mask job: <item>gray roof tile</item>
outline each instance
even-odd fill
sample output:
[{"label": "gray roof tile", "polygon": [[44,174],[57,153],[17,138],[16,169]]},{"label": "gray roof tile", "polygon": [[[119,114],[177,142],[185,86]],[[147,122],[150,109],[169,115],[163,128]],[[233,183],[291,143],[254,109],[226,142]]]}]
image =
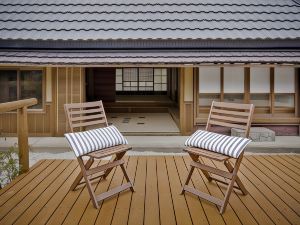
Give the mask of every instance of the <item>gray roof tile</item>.
[{"label": "gray roof tile", "polygon": [[215,51],[136,51],[119,52],[113,51],[60,51],[54,50],[26,51],[18,50],[20,51],[0,50],[0,64],[12,64],[16,63],[36,65],[37,64],[62,65],[70,64],[73,65],[79,64],[78,65],[125,64],[188,64],[211,63],[298,63],[300,60],[300,51],[280,50],[282,51],[221,51],[223,50]]},{"label": "gray roof tile", "polygon": [[37,1],[29,0],[0,0],[0,39],[49,40],[94,40],[117,39],[300,39],[300,5],[292,0],[190,0],[129,0],[125,1],[119,0],[41,0]]}]

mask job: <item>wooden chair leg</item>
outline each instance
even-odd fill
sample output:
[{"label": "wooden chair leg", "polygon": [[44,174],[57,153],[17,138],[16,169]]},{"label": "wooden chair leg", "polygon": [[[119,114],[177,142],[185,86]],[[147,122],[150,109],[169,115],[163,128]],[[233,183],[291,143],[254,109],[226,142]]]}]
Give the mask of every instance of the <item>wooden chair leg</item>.
[{"label": "wooden chair leg", "polygon": [[[116,155],[116,156],[113,161],[115,161],[119,160],[124,156],[126,152],[125,151],[117,154]],[[103,176],[104,179],[107,177],[112,170],[114,168],[111,168],[106,170],[104,175]]]},{"label": "wooden chair leg", "polygon": [[[247,195],[248,193],[247,189],[245,187],[241,181],[237,175],[235,181],[237,185],[240,189],[243,194],[243,195]],[[229,161],[225,161],[224,163],[230,173],[232,173],[234,168]]]},{"label": "wooden chair leg", "polygon": [[86,183],[87,188],[91,199],[94,206],[94,207],[98,209],[99,207],[98,200],[97,202],[96,196],[92,187],[90,180],[87,175],[86,172],[86,168],[82,159],[81,158],[80,156],[79,158],[77,158],[82,171],[82,174]]},{"label": "wooden chair leg", "polygon": [[[189,153],[190,156],[194,162],[202,161],[200,162],[203,164],[202,158],[201,160],[200,157],[196,155]],[[201,170],[202,172],[205,176],[210,183],[212,180],[212,179],[208,172],[204,170]]]},{"label": "wooden chair leg", "polygon": [[[70,191],[74,191],[75,189],[78,185],[82,179],[83,178],[82,171],[80,171],[80,172],[77,176],[70,188]],[[84,166],[86,169],[87,170],[91,167],[94,161],[94,159],[93,158],[89,158],[89,159],[85,165]]]},{"label": "wooden chair leg", "polygon": [[232,178],[227,188],[223,202],[223,203],[220,209],[220,213],[223,214],[225,210],[229,200],[229,198],[233,190],[234,184],[236,182],[237,176],[238,171],[243,157],[243,153],[242,153],[237,160],[232,171]]},{"label": "wooden chair leg", "polygon": [[190,166],[190,169],[186,180],[185,183],[182,188],[181,194],[184,194],[185,190],[184,188],[187,184],[188,185],[189,182],[191,178],[193,172],[195,168],[196,167]]},{"label": "wooden chair leg", "polygon": [[121,164],[120,166],[127,181],[127,182],[131,184],[130,190],[133,192],[135,191],[133,185],[132,181],[130,179],[126,170],[124,166],[124,164]]}]

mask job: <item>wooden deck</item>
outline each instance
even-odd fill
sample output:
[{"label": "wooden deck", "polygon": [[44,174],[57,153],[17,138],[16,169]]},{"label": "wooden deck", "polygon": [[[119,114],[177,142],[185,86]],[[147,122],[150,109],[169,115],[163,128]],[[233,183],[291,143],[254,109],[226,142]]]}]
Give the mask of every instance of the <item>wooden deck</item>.
[{"label": "wooden deck", "polygon": [[[19,177],[11,184],[0,191],[0,224],[83,224],[120,225],[124,224],[141,225],[154,225],[158,224],[167,225],[180,224],[184,225],[209,224],[276,224],[280,225],[289,224],[300,224],[300,156],[294,155],[271,155],[266,156],[245,156],[239,175],[249,192],[248,196],[242,196],[237,191],[233,193],[226,211],[223,215],[219,214],[216,206],[199,199],[189,194],[179,195],[182,183],[186,176],[190,158],[177,156],[141,157],[127,157],[127,168],[130,176],[134,181],[136,192],[132,193],[128,191],[104,201],[99,210],[93,208],[86,188],[82,188],[75,191],[69,192],[70,185],[79,171],[77,161],[69,160],[44,160],[39,162],[26,174]],[[222,184],[208,183],[197,170],[193,175],[191,185],[222,198],[225,189]],[[125,182],[118,167],[106,180],[95,184],[98,193]],[[205,161],[213,166],[211,161]]]}]

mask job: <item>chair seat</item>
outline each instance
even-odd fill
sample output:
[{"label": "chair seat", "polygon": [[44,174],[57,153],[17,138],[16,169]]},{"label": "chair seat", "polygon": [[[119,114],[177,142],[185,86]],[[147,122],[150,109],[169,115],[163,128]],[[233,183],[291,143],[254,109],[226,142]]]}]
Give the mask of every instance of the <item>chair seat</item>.
[{"label": "chair seat", "polygon": [[102,158],[116,154],[126,151],[130,150],[133,148],[128,145],[119,145],[111,147],[104,149],[98,150],[87,154],[84,156],[87,156],[98,159]]},{"label": "chair seat", "polygon": [[230,159],[231,157],[229,156],[214,152],[204,149],[197,148],[193,147],[188,147],[184,149],[184,151],[192,154],[208,158],[213,159],[219,161],[224,161]]}]

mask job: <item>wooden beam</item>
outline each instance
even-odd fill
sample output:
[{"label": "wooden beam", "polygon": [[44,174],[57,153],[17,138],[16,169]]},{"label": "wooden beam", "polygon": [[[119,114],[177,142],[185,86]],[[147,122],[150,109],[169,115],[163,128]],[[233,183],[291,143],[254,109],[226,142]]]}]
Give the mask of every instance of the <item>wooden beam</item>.
[{"label": "wooden beam", "polygon": [[35,98],[29,98],[31,99],[27,99],[16,101],[8,102],[4,103],[0,103],[0,113],[2,113],[19,109],[25,107],[29,107],[37,104],[37,99]]}]

